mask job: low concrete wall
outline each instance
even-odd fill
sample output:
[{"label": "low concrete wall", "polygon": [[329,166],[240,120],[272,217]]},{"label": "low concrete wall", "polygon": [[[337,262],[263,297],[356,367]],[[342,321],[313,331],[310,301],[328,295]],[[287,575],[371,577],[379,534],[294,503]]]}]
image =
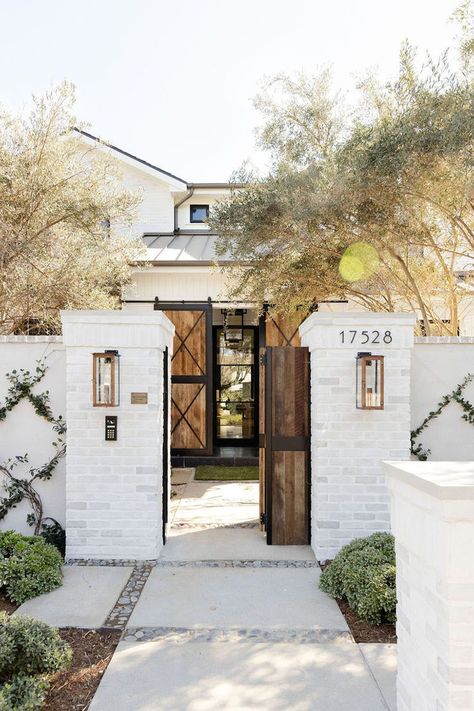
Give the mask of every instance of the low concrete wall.
[{"label": "low concrete wall", "polygon": [[[444,395],[451,393],[470,371],[474,375],[474,337],[433,337],[429,338],[416,338],[412,356],[411,385],[411,426],[414,430],[437,405]],[[427,428],[416,441],[431,450],[430,460],[474,460],[474,426],[462,419],[463,410],[457,402],[451,402],[443,411],[439,417],[431,421]],[[464,389],[463,396],[474,404],[474,380]]]},{"label": "low concrete wall", "polygon": [[[43,379],[35,388],[35,393],[50,392],[50,402],[54,415],[66,415],[66,385],[65,352],[61,337],[37,336],[0,336],[0,403],[4,403],[9,384],[5,375],[15,369],[34,370],[38,360],[44,359],[47,366],[47,371]],[[29,466],[39,466],[48,462],[54,454],[54,449],[51,445],[55,436],[51,424],[39,417],[27,400],[22,400],[7,416],[0,424],[0,461],[27,453],[31,464],[18,466],[17,472],[26,472]],[[38,482],[36,487],[42,497],[45,516],[52,516],[63,525],[65,524],[65,459],[63,458],[55,469],[51,480]],[[26,502],[22,502],[0,522],[0,530],[15,529],[26,534],[32,534],[32,529],[26,522],[26,515],[32,511]]]}]

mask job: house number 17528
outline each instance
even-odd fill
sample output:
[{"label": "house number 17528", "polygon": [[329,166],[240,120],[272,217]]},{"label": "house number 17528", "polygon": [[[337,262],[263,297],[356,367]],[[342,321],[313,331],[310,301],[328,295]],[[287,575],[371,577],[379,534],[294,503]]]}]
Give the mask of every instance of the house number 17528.
[{"label": "house number 17528", "polygon": [[355,330],[344,330],[339,333],[341,339],[341,343],[352,343],[357,342],[357,344],[364,345],[369,343],[376,344],[382,343],[389,344],[392,342],[392,335],[390,330],[383,331],[374,330],[370,331],[362,330],[363,331]]}]

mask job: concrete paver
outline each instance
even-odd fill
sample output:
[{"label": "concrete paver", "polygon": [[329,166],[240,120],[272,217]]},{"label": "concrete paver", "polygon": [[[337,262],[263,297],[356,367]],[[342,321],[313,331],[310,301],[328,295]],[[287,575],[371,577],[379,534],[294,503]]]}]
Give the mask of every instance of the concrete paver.
[{"label": "concrete paver", "polygon": [[385,699],[390,711],[396,711],[397,706],[396,697],[397,648],[397,644],[375,644],[366,643],[358,645]]},{"label": "concrete paver", "polygon": [[159,640],[144,642],[120,642],[90,707],[90,711],[254,711],[373,711],[388,711],[379,691],[356,645],[349,642],[336,642],[328,644],[307,644],[228,642],[170,644]]},{"label": "concrete paver", "polygon": [[197,567],[159,568],[153,569],[129,622],[129,627],[182,627],[186,628],[213,627],[225,629],[245,628],[272,629],[324,629],[348,631],[348,627],[336,603],[318,588],[320,572],[319,568],[201,568]]},{"label": "concrete paver", "polygon": [[259,488],[258,482],[197,482],[193,480],[188,483],[180,498],[178,511],[173,523],[192,523],[193,527],[219,524],[223,526],[228,526],[258,520],[259,514],[258,496]]},{"label": "concrete paver", "polygon": [[131,567],[65,566],[63,570],[64,580],[62,587],[34,598],[22,604],[14,614],[26,614],[57,627],[72,627],[95,628],[102,626],[120,594],[132,571]]},{"label": "concrete paver", "polygon": [[259,528],[219,528],[205,529],[183,528],[171,530],[166,544],[162,550],[160,558],[169,561],[224,560],[300,560],[315,561],[315,556],[310,546],[270,546],[266,544],[265,534],[261,532]]}]

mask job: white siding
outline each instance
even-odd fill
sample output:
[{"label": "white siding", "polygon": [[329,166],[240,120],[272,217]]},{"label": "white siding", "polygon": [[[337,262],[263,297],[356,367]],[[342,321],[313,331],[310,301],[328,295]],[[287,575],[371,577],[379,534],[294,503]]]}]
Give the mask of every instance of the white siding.
[{"label": "white siding", "polygon": [[117,224],[117,229],[131,238],[141,237],[146,232],[172,232],[174,227],[174,201],[169,186],[157,176],[156,178],[130,166],[121,165],[122,182],[125,188],[134,192],[139,192],[142,197],[142,201],[137,210],[136,217],[131,227],[123,228]]}]

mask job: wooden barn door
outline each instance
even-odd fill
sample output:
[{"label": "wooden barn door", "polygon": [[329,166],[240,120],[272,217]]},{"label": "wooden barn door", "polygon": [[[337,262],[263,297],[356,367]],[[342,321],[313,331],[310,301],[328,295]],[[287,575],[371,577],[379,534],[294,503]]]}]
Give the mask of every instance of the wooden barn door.
[{"label": "wooden barn door", "polygon": [[267,534],[267,543],[285,545],[308,544],[310,540],[310,453],[309,350],[302,347],[268,347],[261,362],[265,373],[264,424],[265,430],[264,443],[265,447],[264,458],[265,525]]},{"label": "wooden barn door", "polygon": [[181,304],[159,303],[158,308],[163,311],[175,326],[175,332],[171,362],[171,454],[179,456],[185,455],[212,454],[213,449],[212,438],[212,307],[210,303],[200,304]]},{"label": "wooden barn door", "polygon": [[298,313],[290,317],[282,316],[278,314],[273,314],[267,311],[265,314],[265,345],[272,347],[299,347],[301,343],[298,329],[305,317],[302,316]]}]

